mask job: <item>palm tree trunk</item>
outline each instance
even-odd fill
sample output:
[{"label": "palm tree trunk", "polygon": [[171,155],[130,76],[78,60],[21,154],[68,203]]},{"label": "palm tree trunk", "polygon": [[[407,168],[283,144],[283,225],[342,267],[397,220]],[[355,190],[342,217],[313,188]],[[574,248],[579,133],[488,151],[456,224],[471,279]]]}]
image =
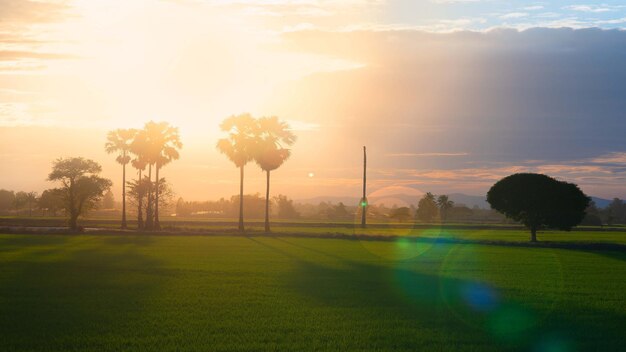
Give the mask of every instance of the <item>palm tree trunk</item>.
[{"label": "palm tree trunk", "polygon": [[243,207],[244,203],[243,199],[244,185],[243,181],[244,179],[244,166],[240,166],[240,192],[239,221],[239,225],[238,227],[241,232],[245,231],[244,226]]},{"label": "palm tree trunk", "polygon": [[149,179],[148,188],[148,192],[147,203],[148,201],[146,212],[146,221],[145,226],[146,230],[151,230],[153,226],[153,214],[152,193],[152,164],[150,164],[149,167],[149,173],[148,177]]},{"label": "palm tree trunk", "polygon": [[265,172],[267,173],[266,192],[265,216],[265,231],[266,233],[270,233],[269,212],[269,207],[270,203],[269,199],[270,189],[270,171],[268,170]]},{"label": "palm tree trunk", "polygon": [[536,235],[537,231],[537,227],[536,226],[532,226],[531,229],[531,242],[537,242],[537,238]]},{"label": "palm tree trunk", "polygon": [[160,230],[159,215],[159,199],[160,185],[159,172],[160,168],[157,164],[156,169],[156,180],[155,197],[154,218],[154,229],[156,230]]},{"label": "palm tree trunk", "polygon": [[[127,227],[126,214],[126,183],[125,179],[126,175],[126,164],[123,164],[123,199],[122,220],[121,229],[126,229]],[[124,156],[125,158],[125,153]]]},{"label": "palm tree trunk", "polygon": [[[137,228],[140,230],[144,228],[143,215],[143,206],[142,202],[143,198],[143,194],[140,193],[139,196],[138,203]],[[142,177],[142,170],[139,170],[139,181],[141,185]]]},{"label": "palm tree trunk", "polygon": [[363,165],[363,193],[361,203],[362,212],[361,217],[361,226],[362,228],[366,228],[366,219],[367,209],[368,203],[367,205],[366,190],[366,179],[367,161],[366,146],[363,146],[363,154],[364,158]]},{"label": "palm tree trunk", "polygon": [[69,213],[70,217],[69,222],[69,226],[71,231],[75,231],[77,228],[77,224],[78,212],[76,209],[76,204],[74,194],[74,180],[70,178],[70,184],[68,190],[68,203],[69,207],[66,209],[66,213]]}]

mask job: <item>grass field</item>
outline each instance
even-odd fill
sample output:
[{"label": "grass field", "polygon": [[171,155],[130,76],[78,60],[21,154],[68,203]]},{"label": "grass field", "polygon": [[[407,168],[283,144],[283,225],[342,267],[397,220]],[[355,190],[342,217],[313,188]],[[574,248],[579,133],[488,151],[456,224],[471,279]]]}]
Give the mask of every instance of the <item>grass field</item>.
[{"label": "grass field", "polygon": [[[526,241],[527,234],[519,231],[464,231],[440,234],[433,230],[421,240],[402,238],[386,241],[288,237],[177,236],[43,235],[0,235],[0,344],[3,351],[91,351],[150,350],[154,351],[345,350],[449,350],[453,351],[516,350],[546,351],[623,350],[626,327],[626,253],[622,250],[596,250],[522,247],[481,243],[480,239],[495,237],[504,241]],[[625,243],[626,233],[542,233],[538,238],[583,241],[591,238],[603,242]],[[449,237],[473,239],[476,243],[452,243],[438,240]]]}]

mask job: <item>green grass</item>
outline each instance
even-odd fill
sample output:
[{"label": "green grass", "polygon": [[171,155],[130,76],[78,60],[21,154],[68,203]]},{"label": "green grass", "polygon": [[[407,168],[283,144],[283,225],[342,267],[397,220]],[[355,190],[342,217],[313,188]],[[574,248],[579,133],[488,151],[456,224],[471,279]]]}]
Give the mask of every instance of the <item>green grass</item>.
[{"label": "green grass", "polygon": [[[595,251],[576,249],[533,248],[475,243],[459,244],[436,241],[441,237],[526,241],[526,232],[493,230],[438,233],[434,230],[421,240],[403,238],[387,241],[286,237],[47,235],[0,235],[0,344],[2,351],[111,351],[130,350],[179,351],[372,350],[383,351],[448,350],[452,351],[517,350],[549,351],[590,350],[608,351],[623,349],[623,333],[626,329],[626,254],[622,251]],[[542,233],[540,239],[581,241],[589,238],[624,244],[624,233],[586,233]]]}]

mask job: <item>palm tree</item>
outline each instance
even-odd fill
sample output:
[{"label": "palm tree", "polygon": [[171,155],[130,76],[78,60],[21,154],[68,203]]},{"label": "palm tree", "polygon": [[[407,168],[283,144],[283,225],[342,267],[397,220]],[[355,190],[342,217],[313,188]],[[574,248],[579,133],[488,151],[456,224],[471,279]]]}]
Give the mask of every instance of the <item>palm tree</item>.
[{"label": "palm tree", "polygon": [[266,174],[266,194],[265,217],[265,231],[270,233],[269,214],[269,208],[270,172],[280,167],[289,157],[291,153],[290,150],[284,147],[293,145],[296,141],[296,137],[289,128],[288,124],[279,120],[276,116],[270,117],[263,117],[258,120],[257,133],[257,137],[259,141],[259,145],[255,158],[256,162]]},{"label": "palm tree", "polygon": [[262,170],[266,172],[266,193],[265,216],[265,232],[270,232],[269,215],[269,208],[270,178],[270,172],[280,167],[289,157],[291,153],[289,149],[281,148],[277,148],[273,145],[268,145],[264,142],[262,142],[262,146],[255,158],[256,163],[260,166]]},{"label": "palm tree", "polygon": [[453,208],[454,204],[454,202],[446,195],[440,195],[437,199],[437,204],[439,208],[442,222],[443,221],[444,223],[447,217],[447,213],[449,209]]},{"label": "palm tree", "polygon": [[[143,202],[144,192],[143,188],[137,188],[139,193],[137,196],[137,208],[138,206],[137,215],[137,229],[144,229],[143,212]],[[134,168],[138,170],[138,174],[137,183],[139,183],[142,179],[142,172],[146,167],[146,162],[138,156],[135,160],[134,158],[131,163]]]},{"label": "palm tree", "polygon": [[145,191],[147,192],[146,216],[145,221],[143,217],[143,197],[138,200],[138,229],[142,229],[151,228],[152,221],[150,220],[152,212],[151,197],[151,189],[150,185],[151,179],[151,174],[150,147],[146,129],[145,128],[137,131],[134,139],[131,145],[131,151],[136,157],[133,161],[133,166],[138,169],[138,181],[142,181],[147,176],[141,174],[148,166],[148,173],[147,180],[149,181]]},{"label": "palm tree", "polygon": [[178,149],[182,148],[178,128],[170,126],[168,122],[162,122],[156,123],[151,121],[146,124],[146,129],[150,147],[149,159],[155,166],[155,182],[154,219],[153,228],[160,231],[159,212],[159,198],[161,181],[159,176],[159,172],[162,167],[179,158],[179,154]]},{"label": "palm tree", "polygon": [[32,217],[32,213],[33,205],[34,204],[37,202],[37,192],[31,191],[26,194],[26,200],[29,207],[29,217]]},{"label": "palm tree", "polygon": [[240,170],[239,223],[239,231],[244,231],[243,212],[243,191],[244,167],[249,161],[253,160],[257,142],[256,133],[258,130],[256,120],[248,114],[241,114],[243,115],[231,116],[224,120],[220,126],[221,130],[228,133],[228,137],[219,140],[216,146],[219,151],[227,156]]},{"label": "palm tree", "polygon": [[130,199],[134,200],[137,205],[137,229],[140,230],[144,229],[143,212],[143,201],[147,194],[147,191],[150,186],[150,180],[145,176],[141,177],[142,170],[145,169],[145,163],[142,169],[140,164],[139,167],[139,177],[136,179],[127,182],[128,186],[128,192]]},{"label": "palm tree", "polygon": [[127,229],[126,212],[126,166],[130,161],[130,157],[131,145],[135,136],[138,132],[133,129],[118,129],[109,132],[107,135],[107,140],[105,147],[106,152],[110,154],[116,152],[118,153],[116,161],[123,166],[122,184],[123,192],[122,201],[123,205],[122,214],[122,220],[121,229]]}]

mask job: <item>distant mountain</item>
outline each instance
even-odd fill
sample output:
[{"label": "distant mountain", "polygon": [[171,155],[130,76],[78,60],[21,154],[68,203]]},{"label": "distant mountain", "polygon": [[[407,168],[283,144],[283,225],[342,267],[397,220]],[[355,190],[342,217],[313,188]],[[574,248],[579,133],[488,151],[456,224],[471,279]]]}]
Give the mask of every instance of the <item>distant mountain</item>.
[{"label": "distant mountain", "polygon": [[383,204],[387,207],[393,207],[394,205],[398,207],[409,207],[412,205],[417,206],[418,203],[422,195],[408,194],[388,194],[376,196],[377,195],[373,194],[368,197],[369,204],[379,205]]},{"label": "distant mountain", "polygon": [[612,200],[605,199],[591,196],[592,199],[595,203],[598,208],[604,208],[608,206],[612,201]]}]

